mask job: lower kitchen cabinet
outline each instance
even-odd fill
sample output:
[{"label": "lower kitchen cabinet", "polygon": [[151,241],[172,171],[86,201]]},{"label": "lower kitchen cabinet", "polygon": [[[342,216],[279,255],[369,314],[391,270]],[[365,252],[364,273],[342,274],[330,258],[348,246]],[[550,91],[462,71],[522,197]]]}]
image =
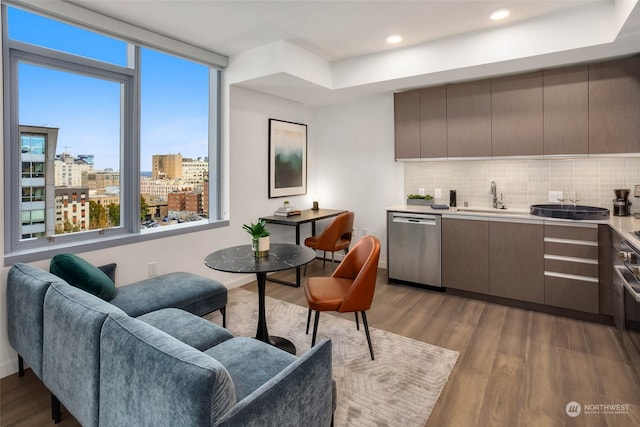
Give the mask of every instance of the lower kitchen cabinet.
[{"label": "lower kitchen cabinet", "polygon": [[545,276],[545,304],[553,306],[566,308],[574,310],[592,313],[598,313],[599,309],[599,292],[598,283],[568,278],[549,276]]},{"label": "lower kitchen cabinet", "polygon": [[544,235],[545,283],[545,304],[584,312],[608,314],[606,309],[601,311],[600,305],[599,264],[600,251],[599,246],[599,230],[597,224],[569,225],[563,225],[546,223]]},{"label": "lower kitchen cabinet", "polygon": [[611,277],[604,274],[612,269],[602,267],[611,265],[611,233],[607,234],[608,225],[580,223],[529,221],[525,219],[474,217],[460,216],[455,218],[445,217],[442,221],[442,279],[444,287],[478,294],[593,314],[612,315],[612,296]]},{"label": "lower kitchen cabinet", "polygon": [[544,250],[543,243],[544,229],[541,223],[534,223],[514,222],[507,220],[489,222],[489,295],[536,303],[544,303],[544,265],[543,258]]},{"label": "lower kitchen cabinet", "polygon": [[459,219],[443,218],[442,225],[442,279],[444,287],[483,294],[489,294],[489,223],[485,218]]}]

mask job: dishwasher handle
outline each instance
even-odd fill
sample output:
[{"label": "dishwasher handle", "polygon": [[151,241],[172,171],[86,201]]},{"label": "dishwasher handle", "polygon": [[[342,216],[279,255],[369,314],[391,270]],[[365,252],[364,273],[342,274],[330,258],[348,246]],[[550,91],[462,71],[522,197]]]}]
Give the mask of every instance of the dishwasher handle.
[{"label": "dishwasher handle", "polygon": [[392,220],[393,223],[417,224],[422,225],[431,225],[433,226],[437,225],[437,221],[438,217],[437,216],[423,215],[417,216],[419,215],[393,215]]}]

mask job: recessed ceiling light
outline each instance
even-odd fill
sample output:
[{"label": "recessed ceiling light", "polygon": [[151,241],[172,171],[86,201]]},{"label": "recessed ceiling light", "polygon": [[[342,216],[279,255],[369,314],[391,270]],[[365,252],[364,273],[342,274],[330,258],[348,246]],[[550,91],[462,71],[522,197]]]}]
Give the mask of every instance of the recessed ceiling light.
[{"label": "recessed ceiling light", "polygon": [[391,44],[395,44],[400,42],[402,41],[402,37],[398,35],[392,35],[387,38],[387,42]]},{"label": "recessed ceiling light", "polygon": [[490,18],[493,20],[500,20],[505,18],[509,16],[511,14],[510,13],[509,9],[504,8],[502,9],[498,9],[491,13]]}]

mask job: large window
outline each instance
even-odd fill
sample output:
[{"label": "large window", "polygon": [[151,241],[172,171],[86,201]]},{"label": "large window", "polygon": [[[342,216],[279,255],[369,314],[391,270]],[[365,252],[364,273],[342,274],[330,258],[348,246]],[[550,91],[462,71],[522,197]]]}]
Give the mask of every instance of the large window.
[{"label": "large window", "polygon": [[120,244],[122,238],[137,240],[193,231],[210,226],[218,219],[219,189],[209,184],[218,182],[219,118],[219,71],[217,67],[130,42],[12,7],[3,6],[4,19],[3,40],[8,56],[3,57],[5,86],[5,246],[8,256],[17,251],[55,249],[56,245],[91,245]]}]

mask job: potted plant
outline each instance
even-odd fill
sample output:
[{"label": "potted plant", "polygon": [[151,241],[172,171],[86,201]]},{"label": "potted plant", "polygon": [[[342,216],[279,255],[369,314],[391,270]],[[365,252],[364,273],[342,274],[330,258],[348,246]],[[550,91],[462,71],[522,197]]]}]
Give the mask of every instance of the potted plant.
[{"label": "potted plant", "polygon": [[254,250],[256,257],[260,257],[267,256],[268,254],[270,242],[269,239],[270,234],[266,227],[266,222],[263,220],[259,220],[257,223],[243,224],[243,229],[251,235],[252,239],[252,249]]}]

